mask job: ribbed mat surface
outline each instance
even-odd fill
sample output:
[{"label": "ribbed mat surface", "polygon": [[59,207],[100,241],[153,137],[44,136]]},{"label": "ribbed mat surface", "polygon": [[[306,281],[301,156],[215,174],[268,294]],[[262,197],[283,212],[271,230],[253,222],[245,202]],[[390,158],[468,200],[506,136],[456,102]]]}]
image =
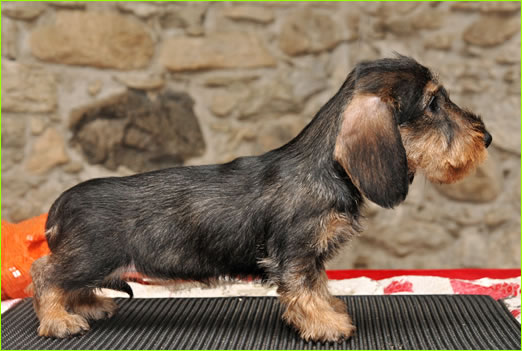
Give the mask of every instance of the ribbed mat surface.
[{"label": "ribbed mat surface", "polygon": [[276,298],[270,297],[200,298],[146,299],[116,299],[120,308],[118,314],[111,319],[91,324],[92,328],[86,335],[61,340],[39,337],[36,332],[38,324],[30,299],[25,300],[2,315],[2,349],[9,349],[515,349],[520,350],[520,326],[505,307],[488,296],[472,295],[396,295],[392,296],[354,296],[342,297],[345,301],[357,327],[357,332],[351,339],[342,343],[318,343],[302,341],[294,331],[281,321],[282,310]]}]

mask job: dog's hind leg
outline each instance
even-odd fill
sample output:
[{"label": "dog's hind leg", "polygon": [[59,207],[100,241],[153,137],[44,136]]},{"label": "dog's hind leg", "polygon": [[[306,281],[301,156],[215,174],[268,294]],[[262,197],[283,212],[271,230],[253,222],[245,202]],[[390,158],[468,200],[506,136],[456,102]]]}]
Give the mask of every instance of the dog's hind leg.
[{"label": "dog's hind leg", "polygon": [[40,336],[45,336],[62,338],[73,335],[83,333],[89,329],[89,325],[86,319],[81,315],[67,312],[67,302],[74,293],[65,290],[53,282],[53,275],[54,268],[51,255],[39,258],[33,264],[30,271],[32,277],[34,296],[33,301],[35,310],[40,322],[38,332]]},{"label": "dog's hind leg", "polygon": [[83,289],[70,294],[68,297],[67,305],[72,312],[81,316],[89,320],[97,320],[109,318],[113,316],[117,310],[117,306],[112,298],[96,295],[92,289]]}]

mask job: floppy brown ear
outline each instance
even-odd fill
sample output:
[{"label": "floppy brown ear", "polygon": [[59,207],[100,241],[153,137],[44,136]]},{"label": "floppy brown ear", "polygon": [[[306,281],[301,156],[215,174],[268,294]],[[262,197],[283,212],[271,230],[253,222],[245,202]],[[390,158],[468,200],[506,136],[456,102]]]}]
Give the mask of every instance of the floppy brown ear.
[{"label": "floppy brown ear", "polygon": [[407,195],[409,183],[408,178],[408,168],[406,154],[396,122],[389,106],[376,95],[356,95],[351,100],[343,113],[341,125],[336,141],[334,157],[341,165],[354,183],[369,200],[383,207],[391,208],[403,201]]}]

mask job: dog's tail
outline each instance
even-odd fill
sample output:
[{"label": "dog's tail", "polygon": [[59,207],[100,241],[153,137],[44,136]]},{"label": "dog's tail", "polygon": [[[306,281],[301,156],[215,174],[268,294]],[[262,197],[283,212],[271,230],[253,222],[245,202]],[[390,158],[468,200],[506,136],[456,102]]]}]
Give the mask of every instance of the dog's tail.
[{"label": "dog's tail", "polygon": [[133,298],[133,292],[131,287],[128,283],[123,280],[119,279],[110,279],[112,280],[107,280],[103,282],[100,288],[105,288],[118,291],[123,292],[129,295],[129,298]]}]

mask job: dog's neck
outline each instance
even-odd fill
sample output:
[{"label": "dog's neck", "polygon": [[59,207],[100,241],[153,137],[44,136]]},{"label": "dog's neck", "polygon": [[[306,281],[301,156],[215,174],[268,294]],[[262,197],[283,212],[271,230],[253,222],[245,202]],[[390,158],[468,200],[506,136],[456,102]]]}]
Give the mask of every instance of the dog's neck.
[{"label": "dog's neck", "polygon": [[334,162],[333,156],[337,134],[339,130],[342,117],[342,108],[344,104],[340,91],[326,103],[317,113],[307,126],[292,140],[280,148],[272,151],[291,159],[294,158],[300,160],[306,159],[306,161],[312,162],[316,165],[324,167],[331,166]]},{"label": "dog's neck", "polygon": [[268,161],[284,163],[285,168],[294,170],[289,175],[296,181],[307,182],[306,179],[313,179],[311,183],[323,186],[326,193],[330,194],[330,200],[337,205],[339,211],[357,215],[363,202],[363,197],[344,170],[334,158],[335,143],[342,119],[342,112],[347,102],[340,91],[322,107],[308,125],[291,141],[279,148],[271,151],[262,156]]}]

